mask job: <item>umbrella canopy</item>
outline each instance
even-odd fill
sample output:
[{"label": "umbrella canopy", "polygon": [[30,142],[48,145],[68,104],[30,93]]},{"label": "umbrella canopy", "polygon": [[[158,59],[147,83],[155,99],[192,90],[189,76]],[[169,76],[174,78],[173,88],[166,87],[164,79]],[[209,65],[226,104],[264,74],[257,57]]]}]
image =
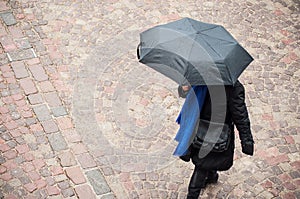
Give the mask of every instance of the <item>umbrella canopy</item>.
[{"label": "umbrella canopy", "polygon": [[219,25],[205,23],[188,18],[183,19],[162,25],[159,25],[145,31],[140,34],[140,43],[137,51],[139,61],[148,66],[165,75],[181,85],[233,85],[243,71],[253,60],[251,56],[233,37],[225,28]]}]

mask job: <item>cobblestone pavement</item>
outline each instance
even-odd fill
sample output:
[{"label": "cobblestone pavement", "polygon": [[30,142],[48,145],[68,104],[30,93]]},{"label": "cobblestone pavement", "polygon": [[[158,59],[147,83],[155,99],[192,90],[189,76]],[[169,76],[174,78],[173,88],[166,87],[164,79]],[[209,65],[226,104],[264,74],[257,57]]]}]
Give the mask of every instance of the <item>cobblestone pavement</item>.
[{"label": "cobblestone pavement", "polygon": [[189,17],[210,23],[220,24],[227,28],[255,59],[242,75],[241,80],[246,88],[246,94],[256,145],[255,157],[248,157],[241,153],[241,148],[237,138],[234,167],[227,171],[221,173],[218,184],[209,186],[201,193],[202,198],[264,198],[291,199],[300,198],[300,113],[299,98],[300,86],[299,13],[300,5],[298,0],[294,0],[198,1],[169,0],[163,1],[101,0],[0,0],[0,175],[0,198],[80,198],[84,199],[101,198],[105,199],[116,198],[120,199],[127,198],[185,198],[189,179],[193,168],[192,163],[184,163],[171,155],[176,145],[173,139],[178,128],[175,120],[183,102],[177,95],[177,84],[137,62],[135,54],[140,32],[150,27],[184,17]]}]

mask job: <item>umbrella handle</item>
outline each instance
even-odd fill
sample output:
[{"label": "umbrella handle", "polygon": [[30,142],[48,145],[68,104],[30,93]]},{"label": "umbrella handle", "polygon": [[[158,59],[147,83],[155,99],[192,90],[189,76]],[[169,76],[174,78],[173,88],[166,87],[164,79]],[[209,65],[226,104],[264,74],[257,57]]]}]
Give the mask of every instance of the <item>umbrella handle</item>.
[{"label": "umbrella handle", "polygon": [[137,47],[137,58],[140,59],[140,49],[141,43],[139,43]]}]

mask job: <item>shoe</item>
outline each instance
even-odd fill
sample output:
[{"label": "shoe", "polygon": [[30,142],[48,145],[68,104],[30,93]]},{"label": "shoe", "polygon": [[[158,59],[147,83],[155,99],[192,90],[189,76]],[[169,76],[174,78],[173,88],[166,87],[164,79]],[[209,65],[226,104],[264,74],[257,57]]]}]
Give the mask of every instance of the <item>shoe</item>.
[{"label": "shoe", "polygon": [[189,162],[191,158],[192,152],[192,151],[191,147],[189,147],[185,155],[179,156],[180,159],[186,162]]},{"label": "shoe", "polygon": [[201,170],[195,167],[194,171],[190,180],[189,187],[188,185],[188,190],[187,199],[198,199],[199,196],[202,189],[205,188],[205,181],[207,177],[208,171],[204,170]]},{"label": "shoe", "polygon": [[179,157],[180,159],[186,162],[189,162],[191,157],[190,158],[190,154],[186,155],[184,155]]},{"label": "shoe", "polygon": [[205,184],[207,185],[210,184],[214,184],[218,182],[218,180],[219,176],[217,172],[209,172],[208,176],[207,176]]}]

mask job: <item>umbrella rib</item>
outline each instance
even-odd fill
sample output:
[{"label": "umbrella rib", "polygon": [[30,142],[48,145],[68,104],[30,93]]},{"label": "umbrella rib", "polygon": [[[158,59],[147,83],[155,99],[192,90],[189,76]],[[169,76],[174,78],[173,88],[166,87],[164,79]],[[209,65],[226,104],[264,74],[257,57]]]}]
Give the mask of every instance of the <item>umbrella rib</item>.
[{"label": "umbrella rib", "polygon": [[204,33],[201,33],[201,34],[211,38],[217,39],[221,41],[224,41],[230,43],[237,44],[237,42],[235,41],[229,41],[221,38],[215,37],[212,36]]},{"label": "umbrella rib", "polygon": [[[207,31],[218,27],[220,25],[213,25],[215,26],[205,29],[204,29],[200,31],[199,30],[200,34],[202,31]],[[195,31],[198,32],[197,28],[196,28],[194,24],[190,22],[192,21],[189,20],[188,21]],[[212,25],[214,24],[209,24]]]},{"label": "umbrella rib", "polygon": [[[230,38],[234,40],[233,41],[229,41],[218,37],[215,37],[211,35],[204,33],[210,30],[218,28],[222,28],[227,32],[225,28],[224,27],[220,25],[216,25],[216,26],[203,30],[196,32],[199,34],[200,34],[216,39],[223,41],[225,41],[231,43],[237,43],[233,37]],[[228,35],[230,35],[229,32]],[[194,27],[193,24],[192,26]]]},{"label": "umbrella rib", "polygon": [[207,45],[208,46],[220,57],[222,56],[209,44],[206,40],[202,38],[203,40]]},{"label": "umbrella rib", "polygon": [[[215,26],[210,28],[204,29],[200,31],[197,32],[201,33],[205,31],[208,31],[216,28],[220,26],[217,25]],[[193,25],[192,24],[192,26],[193,26]]]}]

